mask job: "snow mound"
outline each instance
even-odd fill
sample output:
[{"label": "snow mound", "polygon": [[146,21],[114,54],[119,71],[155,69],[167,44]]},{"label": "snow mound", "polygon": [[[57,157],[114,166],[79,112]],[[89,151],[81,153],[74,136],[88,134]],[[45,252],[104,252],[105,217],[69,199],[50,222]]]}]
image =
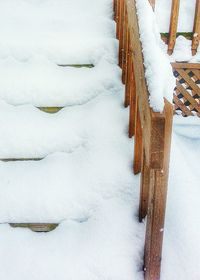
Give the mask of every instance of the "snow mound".
[{"label": "snow mound", "polygon": [[36,56],[25,62],[20,62],[12,58],[11,57],[0,61],[0,74],[1,78],[0,83],[0,98],[10,104],[16,105],[27,104],[31,104],[38,107],[44,107],[48,106],[53,107],[57,106],[60,107],[75,105],[80,105],[90,100],[101,93],[112,90],[118,90],[122,87],[119,79],[121,72],[117,65],[111,64],[106,61],[102,60],[94,67],[89,69],[87,68],[59,67],[49,60],[42,56]]}]

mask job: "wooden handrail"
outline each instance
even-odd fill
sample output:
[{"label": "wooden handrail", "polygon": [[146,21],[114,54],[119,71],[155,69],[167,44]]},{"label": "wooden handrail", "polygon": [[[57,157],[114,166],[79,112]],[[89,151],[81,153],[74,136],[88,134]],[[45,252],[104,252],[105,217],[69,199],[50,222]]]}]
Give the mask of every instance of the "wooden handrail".
[{"label": "wooden handrail", "polygon": [[[160,268],[162,252],[163,233],[166,202],[170,148],[173,112],[173,108],[171,104],[165,100],[165,107],[163,113],[156,113],[150,108],[149,101],[149,94],[145,78],[145,73],[141,42],[140,41],[138,22],[136,10],[135,0],[116,0],[124,14],[123,20],[117,22],[123,25],[116,30],[121,30],[118,37],[120,42],[119,59],[124,75],[124,80],[126,88],[125,97],[125,104],[127,107],[130,103],[130,112],[129,135],[131,137],[135,135],[134,172],[136,174],[142,171],[139,217],[140,221],[147,216],[146,236],[145,240],[144,261],[144,272],[146,280],[158,280],[160,276]],[[128,35],[124,41],[124,34]]]}]

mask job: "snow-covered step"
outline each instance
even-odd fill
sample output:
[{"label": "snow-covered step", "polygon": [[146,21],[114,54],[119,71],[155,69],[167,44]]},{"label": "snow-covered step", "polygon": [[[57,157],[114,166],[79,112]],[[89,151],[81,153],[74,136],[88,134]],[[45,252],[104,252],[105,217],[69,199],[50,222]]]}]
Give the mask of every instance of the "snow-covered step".
[{"label": "snow-covered step", "polygon": [[33,232],[28,229],[12,228],[8,225],[0,225],[0,260],[1,264],[0,275],[1,279],[11,280],[15,279],[26,280],[45,280],[43,279],[53,280],[57,279],[62,280],[70,279],[77,280],[81,280],[92,279],[97,280],[108,279],[112,280],[127,279],[142,279],[142,273],[140,268],[142,263],[143,233],[144,231],[143,224],[138,224],[136,219],[132,218],[136,214],[132,207],[132,198],[125,200],[117,198],[104,201],[98,209],[90,216],[88,220],[81,222],[71,219],[65,220],[54,230],[48,233],[37,233]]},{"label": "snow-covered step", "polygon": [[60,67],[42,56],[36,56],[26,61],[20,62],[10,57],[5,59],[0,60],[0,99],[14,105],[31,104],[37,107],[61,107],[75,105],[80,105],[90,100],[100,94],[120,86],[120,71],[117,65],[111,64],[104,60],[99,61],[93,68],[91,64],[83,67],[79,64],[74,67],[69,66],[64,67]]},{"label": "snow-covered step", "polygon": [[[5,111],[1,108],[0,113],[4,118],[0,117],[0,125],[2,133],[0,140],[0,152],[5,151],[4,156],[19,157],[26,156],[30,158],[30,154],[40,156],[45,158],[39,161],[18,161],[0,162],[0,223],[57,223],[68,218],[82,221],[88,218],[93,210],[101,203],[102,199],[111,197],[126,196],[133,190],[134,180],[132,172],[132,141],[127,138],[126,124],[128,116],[123,107],[121,92],[115,94],[103,95],[86,104],[79,107],[65,108],[58,113],[53,115],[44,113],[35,108],[30,119],[30,107],[26,107],[27,114],[18,106],[14,112],[12,106],[5,105]],[[23,129],[19,130],[21,123],[25,124]],[[21,117],[18,124],[17,117]],[[9,107],[12,114],[9,115]]]},{"label": "snow-covered step", "polygon": [[42,158],[52,153],[59,152],[71,153],[77,150],[82,150],[87,148],[91,140],[92,135],[96,133],[96,129],[97,123],[101,128],[100,120],[103,124],[102,114],[105,114],[105,119],[106,117],[109,124],[113,117],[112,115],[112,111],[115,101],[122,89],[122,87],[118,79],[112,87],[102,91],[101,94],[84,105],[80,106],[71,106],[64,108],[56,114],[48,114],[30,105],[18,106],[9,105],[3,102],[0,103],[0,129],[1,133],[0,142],[0,159],[29,159],[33,158],[35,159]]},{"label": "snow-covered step", "polygon": [[8,1],[0,1],[0,25],[5,27],[0,30],[1,43],[0,46],[0,58],[10,57],[11,56],[21,61],[26,60],[36,54],[42,54],[58,64],[66,63],[92,63],[96,62],[102,57],[117,62],[117,41],[115,38],[115,22],[113,21],[112,0],[100,0],[94,1],[90,0],[84,1],[61,1],[59,4],[55,1],[43,1],[40,3],[31,1],[26,2],[22,0],[16,0],[15,3]]},{"label": "snow-covered step", "polygon": [[23,160],[28,159],[40,159],[52,153],[62,151],[67,153],[71,153],[77,149],[83,148],[87,142],[87,134],[84,129],[83,119],[83,115],[76,110],[72,110],[72,108],[66,108],[55,114],[47,114],[32,106],[20,106],[16,107],[2,103],[0,105],[0,129],[2,137],[0,139],[0,159],[8,160],[19,159]]}]

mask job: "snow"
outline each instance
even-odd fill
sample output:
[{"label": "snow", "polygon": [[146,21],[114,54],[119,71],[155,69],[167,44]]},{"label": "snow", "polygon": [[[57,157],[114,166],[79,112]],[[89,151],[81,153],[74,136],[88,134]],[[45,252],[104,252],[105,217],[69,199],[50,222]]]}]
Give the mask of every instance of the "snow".
[{"label": "snow", "polygon": [[[193,30],[194,17],[196,0],[181,0],[180,3],[179,17],[178,26],[178,32],[192,32]],[[155,10],[156,18],[158,24],[159,30],[159,32],[164,33],[169,33],[170,22],[171,10],[171,5],[172,1],[170,0],[156,0]]]},{"label": "snow", "polygon": [[85,103],[96,96],[111,89],[119,89],[121,85],[119,79],[121,72],[117,65],[108,63],[106,60],[102,59],[92,68],[59,67],[45,57],[40,55],[41,56],[35,56],[24,62],[18,61],[10,57],[0,61],[0,74],[1,78],[0,83],[0,98],[10,104],[16,105],[31,104],[38,107],[55,106],[62,107],[66,106],[79,105]]},{"label": "snow", "polygon": [[188,39],[181,35],[177,37],[173,53],[172,54],[170,57],[170,61],[175,62],[182,62],[199,63],[200,61],[200,46],[198,47],[197,52],[195,55],[192,55],[192,49],[191,51],[192,44],[192,40]]},{"label": "snow", "polygon": [[[124,109],[123,102],[124,88],[121,82],[121,71],[117,65],[118,43],[116,39],[111,0],[62,0],[58,1],[54,0],[0,0],[0,24],[5,28],[0,30],[1,41],[0,48],[0,128],[1,132],[0,145],[0,159],[28,159],[32,158],[41,160],[0,161],[0,259],[1,265],[0,278],[8,280],[72,279],[87,280],[119,279],[142,280],[144,232],[144,223],[139,224],[137,216],[139,199],[139,176],[134,176],[132,171],[133,153],[133,141],[128,138],[128,109]],[[50,233],[34,233],[27,229],[11,228],[7,223],[20,223],[26,222],[35,223],[59,223],[58,227]],[[55,114],[48,114],[39,110],[39,107],[57,106],[66,107]],[[94,68],[61,67],[57,64],[94,64]]]},{"label": "snow", "polygon": [[[41,160],[13,161],[0,161],[0,260],[1,264],[0,279],[15,280],[71,279],[76,280],[143,280],[142,272],[145,228],[145,223],[138,223],[138,212],[140,177],[133,175],[132,167],[133,157],[133,140],[128,138],[128,110],[123,107],[124,88],[121,82],[120,71],[117,65],[117,42],[115,38],[115,25],[112,19],[112,0],[59,0],[3,0],[0,4],[1,39],[0,50],[0,131],[0,158],[41,158]],[[199,180],[198,175],[200,152],[200,122],[198,117],[185,118],[175,115],[174,122],[166,221],[165,229],[161,280],[196,280],[200,278],[199,263],[200,256],[199,237],[200,228],[199,209]],[[161,111],[163,107],[163,97],[170,99],[173,92],[170,88],[174,82],[170,69],[169,59],[164,52],[151,8],[144,0],[138,0],[137,4],[140,17],[140,29],[146,67],[151,106],[156,110]],[[34,233],[28,229],[12,228],[7,224],[12,223],[60,223],[56,229],[48,233]],[[65,106],[62,110],[55,114],[48,114],[39,110],[34,106]],[[82,64],[94,64],[94,68],[84,68],[60,67],[56,64]],[[179,37],[174,56],[182,58],[181,45],[190,43]],[[170,84],[165,93],[162,87]],[[159,82],[153,78],[158,74],[160,78]]]},{"label": "snow", "polygon": [[190,279],[195,280],[200,278],[199,261],[200,256],[199,235],[200,230],[199,207],[199,175],[200,139],[200,122],[199,118],[195,117],[184,118],[177,115],[174,121],[174,132],[172,142],[172,146],[170,170],[170,175],[167,208],[165,231],[163,254],[162,273],[161,280],[183,279],[185,280]]},{"label": "snow", "polygon": [[56,0],[31,1],[17,0],[2,0],[0,3],[0,25],[5,27],[0,30],[1,43],[0,44],[0,58],[5,58],[11,56],[21,61],[28,60],[33,56],[43,54],[55,63],[92,63],[98,61],[100,58],[105,57],[116,62],[117,46],[117,41],[115,38],[115,25],[112,19],[112,0],[94,1],[89,0],[83,1],[63,0],[59,1],[59,6]]},{"label": "snow", "polygon": [[139,22],[140,38],[142,44],[143,56],[144,54],[145,75],[147,80],[147,84],[150,96],[149,98],[150,104],[154,111],[158,112],[162,112],[164,107],[164,98],[171,102],[173,98],[173,90],[175,86],[175,79],[173,75],[171,67],[169,58],[164,52],[161,47],[162,43],[157,27],[154,13],[148,1],[144,0],[137,0],[136,3]]},{"label": "snow", "polygon": [[[68,220],[64,222],[54,231],[47,234],[39,234],[23,229],[13,229],[6,225],[1,225],[0,228],[1,235],[0,240],[1,249],[0,254],[0,258],[3,269],[0,270],[0,275],[2,279],[20,279],[24,280],[28,278],[32,280],[41,280],[46,279],[50,280],[57,279],[62,280],[67,279],[78,279],[83,280],[90,279],[94,280],[113,279],[121,280],[122,279],[133,280],[131,279],[143,280],[142,273],[135,271],[133,264],[141,266],[142,262],[142,254],[141,250],[142,244],[143,228],[137,226],[137,224],[132,218],[133,210],[130,203],[123,202],[117,199],[115,201],[108,199],[95,212],[87,221],[81,223],[73,220]],[[138,250],[140,253],[140,261],[138,264]],[[137,235],[135,235],[135,225],[138,229]]]}]

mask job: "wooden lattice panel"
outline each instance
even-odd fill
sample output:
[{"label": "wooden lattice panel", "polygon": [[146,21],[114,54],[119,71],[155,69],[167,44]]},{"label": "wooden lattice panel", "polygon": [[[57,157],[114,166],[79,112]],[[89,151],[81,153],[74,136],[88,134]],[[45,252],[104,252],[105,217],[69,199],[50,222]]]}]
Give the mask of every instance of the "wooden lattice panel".
[{"label": "wooden lattice panel", "polygon": [[181,114],[184,116],[196,116],[200,117],[200,64],[192,63],[172,63],[173,71],[177,81],[176,82],[176,86],[174,90],[174,110],[176,114]]}]

